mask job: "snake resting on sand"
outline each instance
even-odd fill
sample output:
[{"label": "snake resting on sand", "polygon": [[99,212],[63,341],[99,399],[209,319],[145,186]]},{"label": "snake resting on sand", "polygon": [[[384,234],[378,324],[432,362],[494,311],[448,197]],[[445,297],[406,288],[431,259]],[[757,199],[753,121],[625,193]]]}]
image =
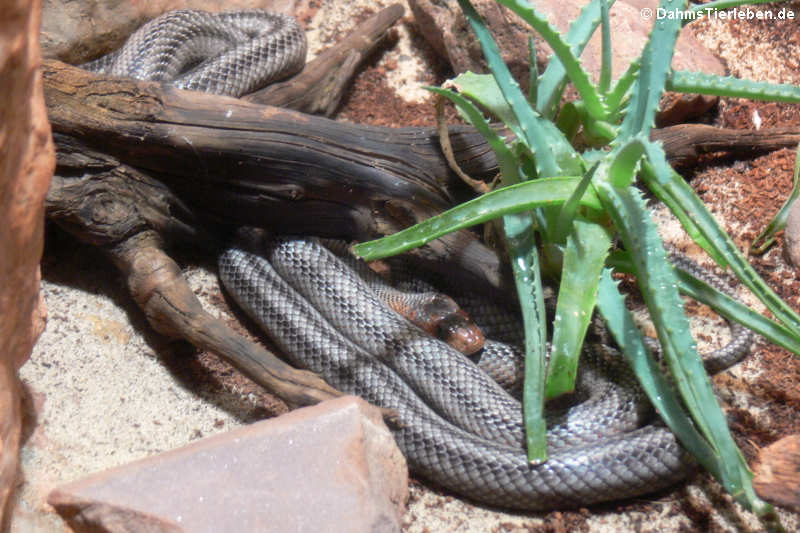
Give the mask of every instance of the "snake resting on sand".
[{"label": "snake resting on sand", "polygon": [[[219,258],[220,277],[229,293],[263,328],[294,364],[315,371],[336,388],[398,413],[391,430],[414,472],[472,500],[502,507],[529,510],[565,508],[637,496],[666,487],[682,478],[693,464],[672,433],[659,420],[621,356],[600,339],[583,352],[575,405],[550,409],[548,416],[548,461],[538,465],[529,465],[525,454],[521,404],[490,376],[516,389],[522,361],[518,358],[521,328],[514,313],[466,294],[460,303],[484,329],[487,339],[484,348],[470,358],[419,329],[386,305],[382,278],[347,253],[345,245],[312,238],[269,237],[258,231],[245,231]],[[306,48],[304,35],[292,18],[254,11],[220,14],[183,10],[162,15],[135,32],[122,49],[84,66],[96,72],[169,82],[182,88],[239,96],[302,68]],[[709,360],[716,370],[735,364],[747,353],[752,337],[746,329],[731,325],[731,343],[714,353]],[[678,256],[672,261],[721,289],[721,283]],[[397,289],[412,296],[417,289]]]}]

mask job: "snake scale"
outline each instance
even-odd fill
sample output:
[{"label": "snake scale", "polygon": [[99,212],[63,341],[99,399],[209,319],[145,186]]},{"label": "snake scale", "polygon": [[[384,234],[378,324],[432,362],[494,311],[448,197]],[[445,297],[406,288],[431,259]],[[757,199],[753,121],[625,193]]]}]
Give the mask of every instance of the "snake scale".
[{"label": "snake scale", "polygon": [[144,80],[168,82],[179,88],[233,96],[240,96],[256,90],[272,82],[295,73],[304,67],[306,55],[306,36],[293,17],[259,10],[249,10],[219,13],[210,13],[198,10],[183,9],[169,12],[150,21],[134,32],[118,50],[81,66],[89,71]]},{"label": "snake scale", "polygon": [[[426,334],[392,311],[376,294],[371,273],[352,258],[311,238],[267,238],[251,231],[219,257],[220,278],[235,300],[260,324],[296,365],[314,370],[340,390],[360,396],[374,404],[397,411],[398,417],[393,432],[413,471],[471,499],[508,508],[535,510],[574,507],[640,495],[671,485],[685,475],[692,463],[671,432],[658,421],[630,372],[612,348],[602,344],[586,350],[579,378],[580,404],[551,411],[548,417],[549,460],[541,465],[530,465],[525,456],[521,405],[484,371],[503,367],[506,374],[519,374],[518,326],[511,315],[480,312],[486,304],[464,301],[465,308],[475,304],[478,316],[496,317],[485,324],[488,340],[477,364],[446,344]],[[96,72],[168,82],[182,88],[239,96],[302,68],[306,48],[304,35],[292,18],[255,11],[213,14],[183,9],[163,15],[137,30],[120,50],[83,66]],[[716,370],[736,363],[747,351],[752,337],[739,327],[731,332],[735,340],[715,354]],[[697,275],[701,274],[690,263],[683,264]]]}]

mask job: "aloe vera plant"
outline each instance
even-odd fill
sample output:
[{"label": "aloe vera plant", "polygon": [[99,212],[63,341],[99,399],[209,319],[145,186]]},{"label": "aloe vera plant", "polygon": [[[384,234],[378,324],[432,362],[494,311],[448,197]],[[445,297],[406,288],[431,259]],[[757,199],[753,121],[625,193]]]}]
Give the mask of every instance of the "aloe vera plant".
[{"label": "aloe vera plant", "polygon": [[[454,102],[464,118],[484,135],[496,155],[502,178],[500,188],[395,235],[355,246],[355,252],[369,260],[393,255],[424,244],[448,232],[500,218],[520,298],[526,336],[526,381],[524,403],[529,459],[534,463],[546,460],[543,411],[544,399],[571,391],[590,316],[597,309],[662,417],[689,451],[742,503],[763,517],[773,512],[753,491],[750,471],[734,442],[696,349],[679,291],[699,299],[727,317],[740,322],[796,354],[800,354],[800,317],[759,277],[695,193],[669,165],[662,146],[648,138],[664,90],[800,103],[800,88],[670,70],[670,64],[679,31],[685,20],[657,19],[641,56],[612,84],[608,10],[612,0],[591,0],[563,36],[526,0],[496,0],[526,21],[555,51],[544,74],[531,76],[531,91],[525,95],[510,74],[488,29],[468,0],[458,0],[483,49],[491,75],[461,74],[447,85],[459,89],[429,88]],[[672,266],[639,189],[633,185],[637,176],[678,218],[688,235],[723,268],[729,268],[771,311],[776,320],[767,319]],[[656,330],[671,377],[663,377],[634,324],[611,275],[613,270],[634,273]],[[543,265],[561,265],[552,350],[547,361],[541,278]],[[602,68],[597,85],[583,68],[578,57],[599,25],[603,36]],[[503,121],[514,137],[504,138],[492,128],[481,108]],[[722,0],[691,9],[725,9],[756,1]],[[558,107],[567,81],[576,88],[580,99]],[[669,10],[688,9],[685,0],[662,0],[660,7]],[[625,249],[611,252],[615,236]]]}]

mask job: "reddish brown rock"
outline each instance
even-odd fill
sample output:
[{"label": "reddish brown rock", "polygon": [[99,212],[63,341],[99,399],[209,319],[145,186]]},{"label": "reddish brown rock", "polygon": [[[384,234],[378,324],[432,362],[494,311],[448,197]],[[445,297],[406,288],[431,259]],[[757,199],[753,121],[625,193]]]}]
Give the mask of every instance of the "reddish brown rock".
[{"label": "reddish brown rock", "polygon": [[29,356],[33,345],[44,327],[45,309],[39,295],[39,262],[42,254],[44,221],[43,202],[53,172],[54,156],[43,98],[38,39],[39,21],[39,0],[8,0],[0,11],[0,94],[3,98],[0,108],[0,530],[5,530],[10,513],[8,509],[17,474],[20,431],[20,385],[16,372]]},{"label": "reddish brown rock", "polygon": [[[451,64],[455,72],[487,72],[480,46],[461,12],[457,0],[408,0],[421,32],[436,51]],[[653,20],[643,18],[640,11],[644,8],[655,10],[659,0],[617,0],[610,12],[610,23],[612,30],[612,68],[614,78],[618,77],[641,52],[646,42]],[[473,0],[473,5],[484,18],[514,76],[524,85],[528,77],[528,35],[532,32],[526,23],[509,10],[497,4],[496,0]],[[694,37],[690,25],[680,33],[672,65],[676,69],[701,71],[716,74],[725,74],[723,64]],[[578,16],[585,0],[534,0],[534,4],[539,12],[547,16],[550,23],[563,34],[568,30],[570,22]],[[599,76],[601,41],[598,30],[582,54],[582,65],[597,80]],[[662,101],[662,108],[670,113],[669,124],[684,118],[688,101],[692,104],[689,109],[690,113],[703,113],[716,99],[702,97],[677,102],[680,106],[677,110],[668,109]],[[548,45],[533,32],[537,42],[537,63],[543,68],[552,52]],[[663,116],[658,122],[668,123]]]},{"label": "reddish brown rock", "polygon": [[62,0],[44,0],[43,9],[41,39],[44,57],[59,59],[68,63],[77,64],[92,59],[119,47],[126,37],[145,22],[167,11],[186,8],[200,9],[214,12],[258,8],[302,16],[310,9],[308,0],[156,0],[144,2],[121,2],[117,0],[88,0],[77,2]]},{"label": "reddish brown rock", "polygon": [[796,510],[800,509],[800,435],[791,435],[777,441],[760,451],[757,464],[754,470],[755,476],[752,484],[759,496],[766,500],[776,504]]},{"label": "reddish brown rock", "polygon": [[294,411],[289,414],[195,442],[185,447],[100,473],[59,488],[50,494],[48,500],[76,531],[109,532],[203,532],[235,531],[240,532],[381,532],[398,531],[408,493],[407,464],[377,410],[359,398],[345,397]]}]

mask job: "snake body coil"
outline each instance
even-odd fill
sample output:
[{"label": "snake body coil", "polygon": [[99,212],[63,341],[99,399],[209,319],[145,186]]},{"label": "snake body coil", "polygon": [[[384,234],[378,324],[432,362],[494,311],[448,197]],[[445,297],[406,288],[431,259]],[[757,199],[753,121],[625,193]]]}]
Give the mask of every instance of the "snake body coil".
[{"label": "snake body coil", "polygon": [[[400,316],[379,309],[380,303],[365,282],[343,262],[314,239],[277,239],[234,247],[219,257],[220,277],[235,299],[268,333],[294,363],[317,372],[336,387],[399,413],[399,425],[393,432],[413,471],[473,500],[505,507],[532,510],[573,507],[639,495],[667,486],[682,478],[692,463],[669,430],[652,420],[653,412],[641,416],[641,393],[635,385],[622,383],[629,391],[617,394],[612,404],[631,403],[625,410],[592,409],[593,402],[556,414],[553,419],[573,428],[551,430],[547,437],[552,451],[546,463],[533,466],[527,462],[523,447],[516,437],[503,439],[501,433],[522,423],[520,405],[492,384],[462,354],[410,327]],[[618,392],[619,386],[610,387],[610,381],[626,374],[616,364],[604,362],[601,354],[590,355],[588,365],[595,368],[594,397]],[[582,425],[586,425],[583,435],[573,438]],[[624,412],[638,412],[632,421]]]},{"label": "snake body coil", "polygon": [[[295,364],[315,371],[336,387],[399,413],[394,436],[415,472],[474,500],[505,507],[532,510],[573,507],[644,494],[669,485],[682,478],[691,462],[670,431],[659,424],[625,364],[600,350],[586,352],[578,382],[588,399],[575,407],[552,412],[548,417],[549,460],[542,465],[530,466],[524,453],[521,406],[472,362],[447,345],[424,334],[383,305],[358,272],[358,264],[336,256],[314,239],[251,241],[228,250],[219,258],[220,276],[235,300],[258,321]],[[305,37],[292,18],[255,11],[214,14],[182,9],[155,19],[134,33],[123,48],[83,67],[102,73],[170,83],[183,88],[239,97],[301,68],[305,57]],[[483,352],[498,355],[497,359],[482,357],[482,368],[493,369],[501,359],[519,367],[515,347],[489,339]],[[733,364],[745,353],[751,338],[737,329],[732,335],[739,339],[720,352],[722,366]],[[504,319],[485,330],[513,338],[515,328]]]},{"label": "snake body coil", "polygon": [[295,73],[304,66],[306,55],[306,36],[293,17],[257,10],[215,13],[187,9],[169,12],[145,24],[130,36],[122,48],[97,60],[83,65],[85,69],[110,75],[130,77],[142,80],[165,81],[179,88],[232,96],[240,96],[254,91],[272,82]]}]

